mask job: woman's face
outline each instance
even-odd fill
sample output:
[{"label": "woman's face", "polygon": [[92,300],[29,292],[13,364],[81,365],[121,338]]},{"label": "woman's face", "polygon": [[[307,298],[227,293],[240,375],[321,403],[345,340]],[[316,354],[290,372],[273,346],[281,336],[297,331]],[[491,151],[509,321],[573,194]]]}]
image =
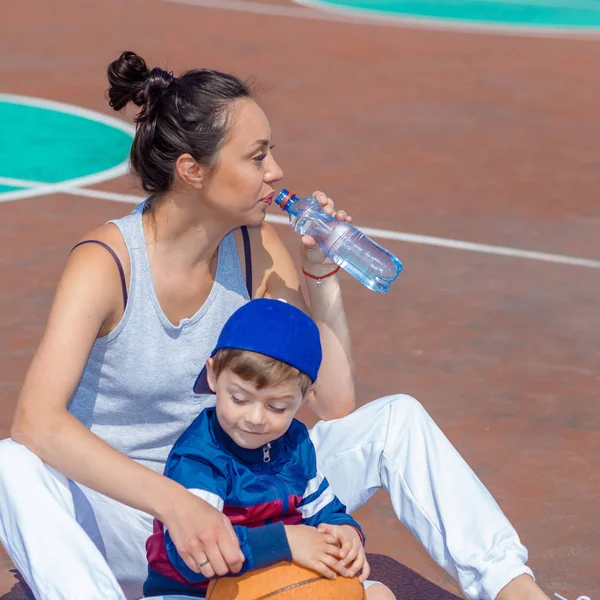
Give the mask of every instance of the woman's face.
[{"label": "woman's face", "polygon": [[259,225],[264,219],[268,206],[272,203],[274,195],[273,185],[283,177],[283,172],[276,162],[272,153],[272,136],[268,121],[263,111],[253,100],[248,98],[238,101],[233,105],[228,135],[218,153],[215,166],[203,184],[203,194],[205,202],[214,207],[229,220],[236,224]]}]

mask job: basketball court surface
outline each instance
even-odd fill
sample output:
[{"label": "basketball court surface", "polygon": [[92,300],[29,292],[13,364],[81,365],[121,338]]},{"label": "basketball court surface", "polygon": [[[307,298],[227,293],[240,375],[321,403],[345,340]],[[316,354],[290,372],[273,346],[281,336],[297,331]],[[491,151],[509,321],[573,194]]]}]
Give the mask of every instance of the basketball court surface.
[{"label": "basketball court surface", "polygon": [[[421,402],[496,498],[530,551],[530,564],[550,598],[600,600],[600,203],[600,110],[600,0],[413,1],[147,0],[87,2],[34,0],[3,6],[0,37],[0,437],[6,437],[23,377],[42,333],[54,290],[70,249],[88,228],[125,214],[144,197],[126,167],[134,115],[113,113],[106,100],[106,66],[125,49],[134,50],[154,65],[179,72],[189,68],[210,67],[257,79],[263,85],[259,100],[270,120],[286,187],[301,195],[322,188],[366,231],[401,259],[405,269],[386,295],[374,294],[345,274],[342,279],[358,368],[360,404],[394,392],[410,393]],[[379,492],[356,516],[366,530],[369,552],[389,557],[451,593],[460,593],[452,579],[438,568],[395,518],[385,494]],[[0,553],[0,599],[15,600],[24,594],[8,558]],[[275,206],[269,217],[296,260],[299,241]],[[315,418],[306,411],[301,415],[309,426]]]}]

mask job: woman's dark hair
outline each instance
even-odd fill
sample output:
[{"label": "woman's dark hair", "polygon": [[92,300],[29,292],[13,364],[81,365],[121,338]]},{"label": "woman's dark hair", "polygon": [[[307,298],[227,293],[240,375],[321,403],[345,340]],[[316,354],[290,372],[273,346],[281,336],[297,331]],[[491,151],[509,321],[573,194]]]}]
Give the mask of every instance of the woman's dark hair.
[{"label": "woman's dark hair", "polygon": [[200,163],[211,166],[222,142],[227,134],[231,119],[231,103],[238,99],[251,97],[250,87],[235,76],[210,69],[191,70],[178,77],[159,68],[149,69],[143,59],[132,51],[124,51],[120,57],[109,65],[107,72],[110,87],[108,91],[109,105],[118,112],[130,102],[142,108],[136,119],[137,127],[130,154],[131,167],[140,178],[143,187],[147,192],[160,194],[170,189],[173,183],[176,161],[180,155],[188,153]]}]

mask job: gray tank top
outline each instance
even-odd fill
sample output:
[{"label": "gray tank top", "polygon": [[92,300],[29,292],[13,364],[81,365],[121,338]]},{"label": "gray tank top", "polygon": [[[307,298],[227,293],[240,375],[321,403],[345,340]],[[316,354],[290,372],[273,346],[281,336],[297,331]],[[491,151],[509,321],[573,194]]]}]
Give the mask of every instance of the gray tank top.
[{"label": "gray tank top", "polygon": [[170,449],[181,433],[204,408],[214,406],[215,400],[213,395],[195,395],[192,390],[196,378],[213,348],[224,323],[233,312],[249,300],[233,236],[229,233],[219,245],[217,266],[214,284],[205,302],[192,317],[184,319],[175,327],[163,313],[154,290],[143,230],[141,211],[137,211],[121,219],[112,222],[120,229],[130,255],[131,267],[129,295],[123,317],[114,330],[94,343],[80,381],[68,407],[69,412],[103,440],[122,453],[161,473]]}]

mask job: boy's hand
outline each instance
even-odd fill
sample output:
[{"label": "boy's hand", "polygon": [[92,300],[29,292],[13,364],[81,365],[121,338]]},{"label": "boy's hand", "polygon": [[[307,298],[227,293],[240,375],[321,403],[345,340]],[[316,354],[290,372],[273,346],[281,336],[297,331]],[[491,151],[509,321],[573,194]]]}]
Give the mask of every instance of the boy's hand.
[{"label": "boy's hand", "polygon": [[336,571],[340,574],[346,577],[353,577],[360,573],[359,579],[362,583],[367,579],[370,572],[370,566],[367,560],[361,538],[356,529],[348,525],[340,525],[342,526],[321,523],[318,527],[318,531],[323,534],[334,537],[340,549],[340,560]]},{"label": "boy's hand", "polygon": [[318,531],[315,527],[303,525],[286,525],[285,530],[294,562],[302,566],[313,570],[330,579],[336,579],[336,571],[339,571],[339,558],[340,548],[335,537]]}]

